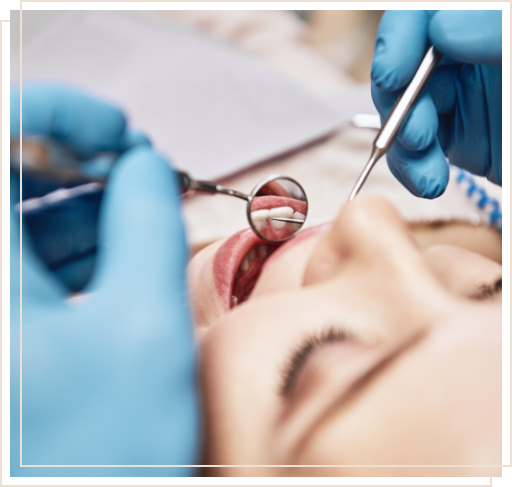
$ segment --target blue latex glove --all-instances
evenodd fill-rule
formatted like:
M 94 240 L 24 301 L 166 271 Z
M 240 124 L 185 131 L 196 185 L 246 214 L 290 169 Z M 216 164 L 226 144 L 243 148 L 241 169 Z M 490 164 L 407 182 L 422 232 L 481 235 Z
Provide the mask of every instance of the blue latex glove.
M 100 211 L 97 261 L 93 278 L 86 288 L 87 296 L 83 301 L 68 303 L 63 285 L 42 264 L 33 252 L 30 236 L 23 230 L 22 417 L 22 460 L 24 465 L 195 465 L 199 459 L 199 416 L 194 352 L 185 282 L 187 252 L 176 179 L 167 161 L 148 146 L 129 150 L 121 156 L 111 173 Z M 10 460 L 11 476 L 161 476 L 194 474 L 194 468 L 150 467 L 20 467 L 20 289 L 19 216 L 14 213 L 11 205 L 11 313 Z M 81 146 L 81 129 L 68 133 L 68 139 Z M 16 183 L 11 185 L 11 196 L 16 197 Z
M 119 108 L 85 93 L 63 85 L 39 83 L 23 85 L 23 135 L 49 139 L 68 148 L 82 160 L 94 159 L 101 152 L 123 152 L 138 145 L 150 145 L 149 139 L 143 133 L 127 127 L 125 116 Z M 85 285 L 93 270 L 95 259 L 97 231 L 97 221 L 101 195 L 97 194 L 75 199 L 35 215 L 27 216 L 27 227 L 32 236 L 37 253 L 70 291 L 79 291 Z M 20 88 L 14 85 L 11 89 L 10 104 L 11 139 L 20 139 Z M 23 192 L 25 198 L 40 196 L 57 188 L 53 185 L 32 181 L 24 176 Z M 13 184 L 17 196 L 19 184 Z
M 501 185 L 502 181 L 502 100 L 501 59 L 502 51 L 501 11 L 388 11 L 384 14 L 377 33 L 376 48 L 372 68 L 372 97 L 382 119 L 386 117 L 403 88 L 410 82 L 420 63 L 428 44 L 432 44 L 445 56 L 413 110 L 399 131 L 397 140 L 387 155 L 388 166 L 397 179 L 414 195 L 434 199 L 444 193 L 450 173 L 444 155 L 453 164 Z

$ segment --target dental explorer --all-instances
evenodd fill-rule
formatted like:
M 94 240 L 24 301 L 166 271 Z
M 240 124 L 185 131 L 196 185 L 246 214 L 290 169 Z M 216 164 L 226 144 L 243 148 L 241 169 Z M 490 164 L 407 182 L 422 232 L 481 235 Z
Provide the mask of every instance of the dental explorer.
M 349 201 L 352 201 L 359 192 L 376 163 L 391 147 L 397 135 L 398 130 L 402 122 L 409 112 L 412 107 L 419 97 L 442 58 L 442 54 L 432 46 L 427 51 L 415 75 L 402 95 L 397 101 L 379 131 L 374 141 L 371 155 L 349 196 Z

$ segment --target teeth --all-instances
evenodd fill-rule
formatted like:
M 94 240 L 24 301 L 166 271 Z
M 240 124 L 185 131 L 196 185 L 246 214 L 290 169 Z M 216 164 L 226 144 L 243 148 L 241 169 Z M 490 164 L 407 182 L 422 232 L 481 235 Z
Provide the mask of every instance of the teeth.
M 288 218 L 292 217 L 293 212 L 293 208 L 289 207 L 280 207 L 278 208 L 274 208 L 270 210 L 269 217 Z M 283 229 L 287 222 L 277 221 L 273 220 L 270 220 L 271 225 L 277 230 Z
M 258 231 L 261 231 L 269 215 L 269 210 L 263 209 L 265 210 L 260 210 L 252 212 L 251 213 L 251 218 L 254 225 Z
M 249 261 L 253 261 L 255 259 L 256 251 L 254 247 L 252 248 L 251 248 L 247 255 L 249 260 Z
M 305 215 L 297 211 L 295 212 L 294 212 L 291 218 L 296 219 L 305 220 Z M 292 223 L 291 226 L 294 231 L 298 230 L 302 225 L 303 224 L 296 223 Z
M 258 251 L 260 256 L 264 261 L 268 256 L 269 252 L 267 251 L 269 250 L 267 245 L 261 245 L 259 246 L 258 247 Z
M 241 264 L 240 269 L 243 271 L 247 271 L 249 268 L 249 260 L 248 255 L 246 255 L 243 260 Z
M 236 296 L 232 296 L 232 308 L 235 308 L 238 304 L 238 300 Z
M 268 210 L 260 210 L 251 212 L 251 218 L 255 227 L 259 231 L 261 231 L 265 223 L 270 217 L 285 218 L 305 219 L 305 215 L 297 211 L 295 214 L 292 207 L 279 207 Z M 277 221 L 273 220 L 269 220 L 274 229 L 279 230 L 285 228 L 286 222 Z M 291 224 L 293 229 L 296 230 L 300 228 L 301 224 Z

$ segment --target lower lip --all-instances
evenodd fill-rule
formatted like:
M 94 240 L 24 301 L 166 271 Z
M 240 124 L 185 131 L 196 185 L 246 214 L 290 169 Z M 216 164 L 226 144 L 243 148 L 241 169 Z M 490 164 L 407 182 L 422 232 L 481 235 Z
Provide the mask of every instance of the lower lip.
M 213 277 L 215 286 L 222 308 L 227 312 L 231 306 L 231 300 L 233 285 L 236 273 L 243 259 L 252 247 L 269 243 L 260 238 L 250 229 L 246 229 L 238 232 L 228 239 L 220 246 L 215 255 L 213 262 Z

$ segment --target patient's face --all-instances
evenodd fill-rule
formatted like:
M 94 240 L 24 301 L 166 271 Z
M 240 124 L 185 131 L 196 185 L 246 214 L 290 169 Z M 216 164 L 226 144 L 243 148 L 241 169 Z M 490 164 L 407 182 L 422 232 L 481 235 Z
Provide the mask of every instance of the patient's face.
M 305 231 L 272 252 L 248 230 L 204 249 L 189 265 L 193 304 L 201 342 L 201 368 L 205 421 L 205 464 L 235 465 L 501 465 L 501 293 L 495 284 L 501 277 L 501 265 L 475 253 L 452 246 L 433 246 L 424 252 L 394 208 L 383 199 L 361 197 L 346 206 L 334 223 Z M 227 475 L 231 474 L 274 475 L 276 470 L 246 468 L 242 471 L 215 469 L 208 473 Z M 286 471 L 287 475 L 331 475 L 327 469 L 305 468 Z M 458 475 L 489 475 L 489 470 L 468 468 Z M 379 471 L 376 475 L 404 475 L 399 467 Z M 360 466 L 349 471 L 349 475 L 373 474 Z M 426 475 L 449 474 L 428 470 Z

